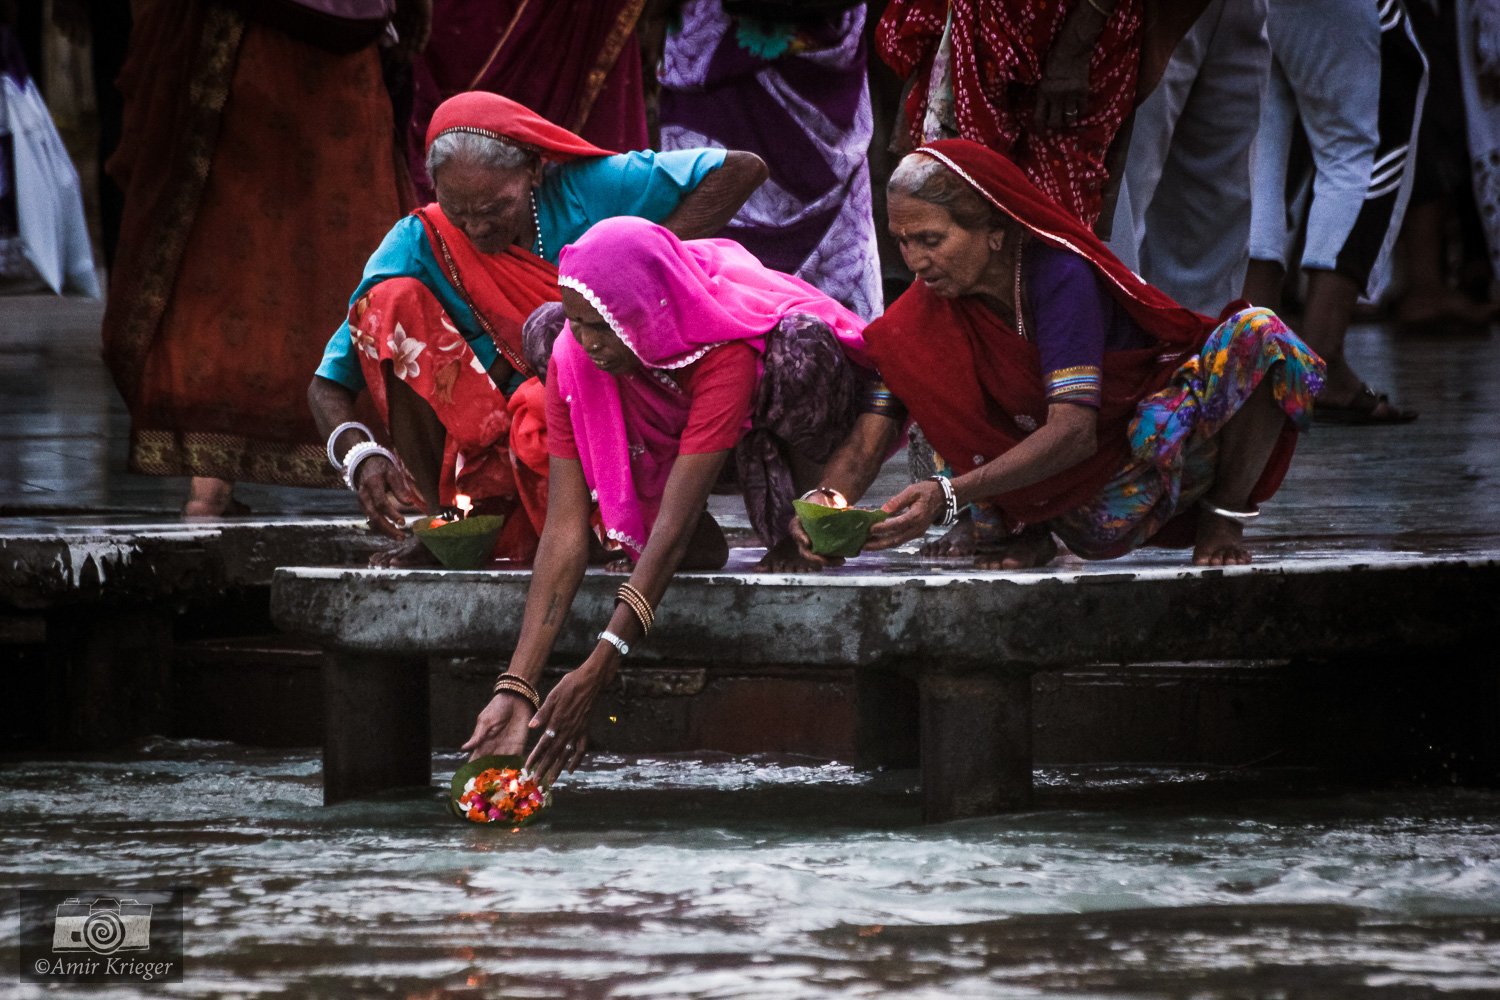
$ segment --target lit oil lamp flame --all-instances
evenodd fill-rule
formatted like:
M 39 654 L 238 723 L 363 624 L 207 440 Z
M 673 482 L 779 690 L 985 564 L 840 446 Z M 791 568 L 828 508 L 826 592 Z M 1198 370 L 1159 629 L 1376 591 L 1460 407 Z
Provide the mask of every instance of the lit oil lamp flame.
M 465 494 L 457 494 L 455 497 L 455 504 L 460 513 L 460 519 L 466 518 L 469 515 L 473 508 L 471 497 Z
M 848 507 L 848 503 L 845 497 L 841 493 L 833 492 L 829 498 L 831 507 L 837 509 L 843 509 Z

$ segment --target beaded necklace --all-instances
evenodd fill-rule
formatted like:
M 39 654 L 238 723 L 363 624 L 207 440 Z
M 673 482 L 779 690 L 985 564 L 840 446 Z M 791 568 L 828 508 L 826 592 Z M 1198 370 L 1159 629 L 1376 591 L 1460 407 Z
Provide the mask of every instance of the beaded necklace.
M 530 207 L 533 220 L 535 233 L 534 248 L 533 252 L 539 257 L 545 259 L 545 250 L 542 238 L 535 190 L 533 187 L 530 191 Z
M 1027 339 L 1027 335 L 1024 321 L 1022 303 L 1022 253 L 1024 246 L 1024 240 L 1019 240 L 1016 245 L 1014 271 L 1014 287 L 1013 291 L 1016 328 L 1018 335 L 1023 339 Z

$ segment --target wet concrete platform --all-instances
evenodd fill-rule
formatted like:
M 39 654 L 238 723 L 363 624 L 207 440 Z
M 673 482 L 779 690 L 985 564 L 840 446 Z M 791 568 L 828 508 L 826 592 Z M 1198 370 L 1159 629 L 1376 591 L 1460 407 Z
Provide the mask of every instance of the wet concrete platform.
M 725 572 L 679 574 L 663 602 L 657 630 L 625 668 L 709 663 L 710 672 L 748 666 L 798 669 L 853 666 L 864 765 L 882 765 L 885 748 L 905 740 L 902 706 L 917 705 L 925 816 L 936 821 L 1026 806 L 1032 791 L 1033 675 L 1072 668 L 1177 661 L 1292 659 L 1340 664 L 1375 656 L 1430 657 L 1473 682 L 1476 701 L 1491 700 L 1475 729 L 1500 733 L 1500 700 L 1494 699 L 1494 669 L 1473 674 L 1474 652 L 1485 648 L 1500 601 L 1500 553 L 1335 552 L 1298 554 L 1245 567 L 1210 568 L 1112 563 L 1008 573 L 937 567 L 904 553 L 863 558 L 820 576 L 748 573 L 750 552 L 741 551 L 745 561 Z M 329 803 L 429 780 L 427 659 L 434 655 L 469 655 L 513 649 L 530 579 L 521 571 L 440 572 L 281 568 L 273 579 L 271 611 L 276 625 L 318 642 L 325 650 L 325 797 Z M 585 578 L 555 650 L 577 663 L 595 647 L 594 633 L 612 612 L 619 576 L 593 570 Z M 1500 742 L 1468 750 L 1489 770 L 1500 760 Z

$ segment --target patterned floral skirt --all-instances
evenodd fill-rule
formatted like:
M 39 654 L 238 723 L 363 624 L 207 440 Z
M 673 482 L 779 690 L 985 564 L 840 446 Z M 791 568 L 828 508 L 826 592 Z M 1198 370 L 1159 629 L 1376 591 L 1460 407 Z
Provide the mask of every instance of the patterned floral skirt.
M 1325 363 L 1269 310 L 1251 307 L 1229 316 L 1208 338 L 1200 354 L 1187 360 L 1174 374 L 1169 385 L 1141 402 L 1130 428 L 1133 458 L 1090 502 L 1048 523 L 1052 531 L 1075 553 L 1085 558 L 1113 558 L 1146 543 L 1172 519 L 1205 495 L 1215 482 L 1219 433 L 1265 379 L 1269 379 L 1274 400 L 1299 432 L 1309 427 L 1313 400 L 1324 384 Z
M 762 377 L 756 391 L 751 427 L 733 449 L 735 470 L 751 525 L 769 549 L 788 537 L 794 510 L 792 502 L 798 493 L 787 454 L 794 454 L 810 462 L 823 464 L 850 433 L 858 413 L 864 381 L 826 324 L 812 315 L 796 313 L 784 317 L 767 336 Z

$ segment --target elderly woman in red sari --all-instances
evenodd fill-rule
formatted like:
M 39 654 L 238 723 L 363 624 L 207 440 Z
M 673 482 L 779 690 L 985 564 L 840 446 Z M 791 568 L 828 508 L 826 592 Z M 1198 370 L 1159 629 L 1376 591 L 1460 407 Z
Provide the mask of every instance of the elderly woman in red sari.
M 798 278 L 770 270 L 729 240 L 680 241 L 667 229 L 637 218 L 601 222 L 561 255 L 559 279 L 568 328 L 556 341 L 546 382 L 551 463 L 549 507 L 516 650 L 465 746 L 476 754 L 521 752 L 530 726 L 543 732 L 530 762 L 547 780 L 582 756 L 589 712 L 598 692 L 654 621 L 654 611 L 678 568 L 720 568 L 729 555 L 723 536 L 706 511 L 706 498 L 732 455 L 751 522 L 768 546 L 763 568 L 804 568 L 788 529 L 795 492 L 819 481 L 822 463 L 851 428 L 874 372 L 864 364 L 861 318 Z M 539 709 L 534 689 L 585 570 L 594 502 L 609 536 L 621 545 L 634 566 L 591 655 L 560 682 Z
M 557 300 L 555 260 L 560 249 L 600 219 L 621 215 L 650 216 L 685 237 L 718 231 L 767 174 L 754 154 L 710 149 L 612 155 L 501 95 L 469 92 L 445 101 L 434 114 L 427 136 L 428 162 L 436 182 L 437 200 L 397 223 L 370 259 L 343 323 L 330 339 L 308 395 L 334 467 L 342 471 L 374 528 L 402 543 L 372 559 L 376 565 L 417 562 L 423 550 L 405 531 L 403 509 L 452 507 L 461 493 L 473 498 L 476 511 L 508 515 L 496 555 L 528 559 L 535 549 L 545 499 L 536 495 L 545 485 L 516 466 L 509 436 L 517 415 L 516 388 L 535 373 L 522 351 L 521 325 L 536 307 Z M 356 396 L 367 387 L 395 450 L 384 448 L 356 417 Z
M 1185 309 L 1126 269 L 1078 219 L 1043 195 L 1009 159 L 967 140 L 945 140 L 925 146 L 903 160 L 889 182 L 889 226 L 919 281 L 865 332 L 867 345 L 900 412 L 866 413 L 827 464 L 815 502 L 856 501 L 867 489 L 909 411 L 945 461 L 944 473 L 907 487 L 883 506 L 893 516 L 872 529 L 869 549 L 889 548 L 917 538 L 935 523 L 956 525 L 929 553 L 977 554 L 980 567 L 1013 569 L 1044 565 L 1056 554 L 1055 536 L 1084 558 L 1113 558 L 1144 543 L 1193 544 L 1195 565 L 1249 563 L 1242 527 L 1279 485 L 1324 374 L 1324 364 L 1267 309 L 1227 307 L 1219 322 Z

